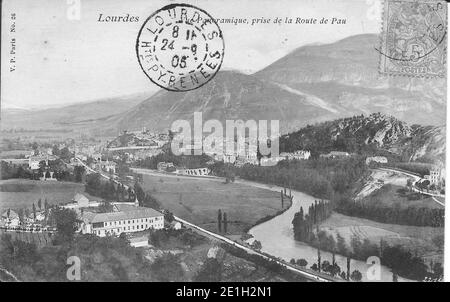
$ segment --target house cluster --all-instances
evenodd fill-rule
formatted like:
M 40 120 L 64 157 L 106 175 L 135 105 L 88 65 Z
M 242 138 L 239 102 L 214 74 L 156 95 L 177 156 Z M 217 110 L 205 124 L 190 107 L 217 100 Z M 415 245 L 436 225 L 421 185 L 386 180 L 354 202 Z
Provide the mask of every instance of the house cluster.
M 241 166 L 247 164 L 251 164 L 258 165 L 257 152 L 257 143 L 251 143 L 246 137 L 243 148 L 238 150 L 229 151 L 226 147 L 227 142 L 225 140 L 224 145 L 225 147 L 221 153 L 205 152 L 206 155 L 208 155 L 217 161 L 222 161 L 225 163 L 233 164 L 237 166 Z M 234 145 L 236 143 L 232 142 L 230 143 Z
M 39 211 L 28 213 L 23 216 L 22 221 L 18 213 L 12 209 L 8 209 L 2 213 L 0 221 L 0 226 L 11 228 L 18 227 L 22 225 L 30 226 L 41 223 L 46 219 L 45 211 Z
M 74 155 L 84 161 L 85 161 L 90 157 L 94 159 L 101 160 L 101 151 L 102 147 L 97 145 L 81 144 L 77 144 L 79 145 L 74 146 L 73 151 Z
M 36 170 L 40 169 L 41 165 L 41 162 L 45 162 L 45 165 L 48 166 L 48 162 L 52 160 L 56 160 L 56 156 L 51 155 L 47 154 L 43 154 L 35 155 L 30 154 L 25 157 L 26 158 L 10 159 L 3 159 L 1 160 L 13 166 L 27 168 L 31 170 Z
M 169 142 L 170 138 L 168 134 L 164 133 L 155 133 L 148 131 L 145 127 L 140 130 L 136 131 L 131 131 L 125 130 L 121 133 L 112 141 L 107 143 L 107 149 L 110 151 L 123 150 L 156 149 L 160 148 Z
M 262 157 L 260 160 L 260 165 L 263 166 L 272 166 L 283 160 L 307 160 L 309 159 L 311 155 L 310 151 L 304 150 L 297 150 L 299 151 L 291 152 L 283 152 L 278 155 L 280 156 L 274 157 Z
M 95 163 L 95 165 L 94 169 L 99 171 L 103 171 L 111 174 L 115 174 L 116 172 L 116 166 L 117 166 L 115 162 L 107 160 L 105 161 L 100 160 Z
M 114 208 L 113 212 L 103 213 L 97 213 L 85 211 L 82 211 L 80 219 L 81 220 L 80 231 L 84 234 L 93 234 L 101 237 L 109 235 L 119 235 L 122 233 L 129 233 L 138 232 L 150 229 L 164 229 L 164 215 L 161 213 L 151 208 L 143 207 L 132 205 L 116 203 L 113 207 Z
M 161 172 L 172 172 L 176 174 L 184 175 L 197 176 L 204 176 L 209 175 L 211 171 L 210 169 L 205 167 L 199 168 L 195 168 L 191 169 L 183 168 L 176 167 L 173 163 L 169 162 L 159 162 L 157 165 L 157 170 Z

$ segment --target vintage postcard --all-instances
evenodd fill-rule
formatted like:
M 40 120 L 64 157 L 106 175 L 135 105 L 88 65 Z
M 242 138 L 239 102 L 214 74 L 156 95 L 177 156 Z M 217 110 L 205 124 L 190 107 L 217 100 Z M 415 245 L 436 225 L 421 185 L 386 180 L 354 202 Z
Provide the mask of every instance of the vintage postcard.
M 446 195 L 447 51 L 448 7 L 444 0 L 247 0 L 126 1 L 112 0 L 6 0 L 2 2 L 0 162 L 0 281 L 44 281 L 251 282 L 252 286 L 223 287 L 222 291 L 184 286 L 174 288 L 173 297 L 275 296 L 272 286 L 257 282 L 404 282 L 438 282 L 444 280 L 444 239 Z

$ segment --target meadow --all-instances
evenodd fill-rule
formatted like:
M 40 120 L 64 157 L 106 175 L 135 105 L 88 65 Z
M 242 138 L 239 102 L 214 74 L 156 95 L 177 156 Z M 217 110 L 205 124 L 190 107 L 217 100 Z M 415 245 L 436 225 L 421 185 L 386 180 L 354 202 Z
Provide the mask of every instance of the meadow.
M 351 238 L 355 236 L 362 241 L 367 239 L 374 243 L 379 245 L 381 239 L 389 245 L 400 245 L 422 257 L 428 261 L 443 262 L 443 245 L 444 228 L 424 227 L 379 223 L 371 220 L 343 215 L 338 213 L 333 213 L 330 217 L 320 224 L 320 229 L 325 231 L 330 234 L 336 235 L 338 233 L 345 239 L 347 244 L 350 245 Z
M 143 187 L 145 191 L 149 193 L 158 200 L 162 207 L 171 211 L 177 216 L 214 232 L 218 232 L 217 218 L 219 209 L 223 212 L 227 212 L 228 226 L 228 235 L 233 235 L 240 234 L 255 223 L 260 219 L 269 215 L 273 215 L 282 209 L 281 204 L 280 193 L 234 183 L 227 183 L 218 180 L 177 177 L 172 177 L 144 175 L 143 180 Z M 290 205 L 285 198 L 284 209 Z
M 97 200 L 99 199 L 90 196 L 84 192 L 85 189 L 83 184 L 71 182 L 49 181 L 43 181 L 23 179 L 0 180 L 0 213 L 8 209 L 31 208 L 33 203 L 37 204 L 38 200 L 42 199 L 42 207 L 46 199 L 49 204 L 58 204 L 70 202 L 76 193 L 81 193 L 91 200 Z

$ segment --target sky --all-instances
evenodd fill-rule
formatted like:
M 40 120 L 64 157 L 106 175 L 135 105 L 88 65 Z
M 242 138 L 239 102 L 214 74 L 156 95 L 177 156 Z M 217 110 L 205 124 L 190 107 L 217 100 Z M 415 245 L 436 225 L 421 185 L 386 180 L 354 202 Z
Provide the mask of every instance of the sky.
M 2 41 L 1 98 L 3 108 L 33 108 L 62 105 L 128 95 L 154 92 L 160 89 L 148 79 L 139 67 L 135 52 L 135 43 L 138 32 L 146 18 L 164 5 L 180 2 L 192 4 L 207 11 L 213 18 L 246 18 L 250 21 L 255 18 L 296 18 L 346 18 L 346 25 L 277 24 L 237 25 L 220 23 L 225 42 L 225 55 L 221 70 L 233 69 L 248 73 L 256 72 L 297 48 L 307 44 L 330 43 L 352 35 L 367 33 L 378 33 L 381 27 L 381 5 L 379 0 L 284 0 L 280 1 L 262 0 L 196 0 L 190 1 L 130 0 L 5 0 L 2 9 Z M 139 16 L 139 22 L 112 23 L 98 22 L 100 13 L 104 16 Z M 15 71 L 11 72 L 9 63 L 12 38 L 16 38 Z M 10 32 L 12 12 L 16 14 L 14 34 Z

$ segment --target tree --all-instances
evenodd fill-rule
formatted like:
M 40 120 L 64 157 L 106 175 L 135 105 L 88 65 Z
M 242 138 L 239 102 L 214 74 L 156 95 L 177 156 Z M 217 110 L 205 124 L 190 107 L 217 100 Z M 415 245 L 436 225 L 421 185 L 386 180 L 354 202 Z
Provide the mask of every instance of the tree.
M 22 208 L 20 208 L 17 213 L 18 215 L 19 220 L 22 225 L 25 221 L 24 218 L 25 212 L 24 214 L 24 209 Z
M 305 267 L 309 264 L 308 263 L 305 259 L 298 259 L 296 263 L 296 264 L 301 267 Z
M 220 262 L 216 259 L 214 258 L 207 258 L 207 259 L 198 272 L 194 278 L 195 281 L 200 282 L 220 282 L 222 278 L 222 266 Z
M 98 211 L 101 213 L 108 213 L 113 212 L 113 208 L 114 208 L 112 204 L 108 201 L 103 201 L 98 208 Z
M 82 182 L 85 172 L 85 167 L 83 166 L 75 166 L 74 171 L 74 178 L 75 182 Z
M 260 250 L 262 247 L 262 245 L 260 241 L 256 240 L 255 240 L 252 245 L 252 248 L 256 250 Z
M 223 228 L 225 235 L 227 232 L 228 221 L 227 218 L 227 214 L 225 211 L 223 214 Z
M 347 257 L 347 274 L 346 276 L 347 282 L 350 278 L 350 270 L 351 258 Z
M 59 207 L 52 208 L 51 215 L 56 225 L 57 231 L 55 242 L 56 244 L 61 243 L 71 242 L 73 240 L 74 234 L 77 229 L 78 220 L 76 212 L 70 209 L 63 208 Z
M 222 213 L 220 209 L 218 211 L 217 223 L 218 221 L 218 230 L 220 234 L 222 230 Z
M 362 276 L 361 272 L 357 271 L 359 270 L 354 270 L 351 274 L 351 279 L 354 281 L 358 282 L 362 280 Z
M 182 281 L 184 276 L 184 270 L 180 262 L 180 257 L 172 254 L 168 253 L 161 256 L 157 257 L 151 266 L 151 270 L 152 274 L 158 281 L 165 282 Z
M 435 278 L 439 279 L 443 277 L 443 268 L 441 263 L 436 263 L 438 262 L 434 263 L 432 267 L 433 273 Z
M 394 271 L 393 273 L 393 277 L 392 275 L 393 280 L 392 281 L 394 282 L 398 282 L 398 276 Z
M 409 178 L 407 179 L 407 183 L 406 185 L 409 191 L 410 191 L 412 190 L 413 182 L 411 178 Z
M 317 249 L 318 255 L 318 259 L 317 263 L 318 271 L 321 272 L 321 256 L 320 249 Z
M 33 218 L 36 219 L 36 208 L 34 202 L 32 205 Z
M 40 197 L 37 203 L 39 210 L 42 210 L 42 201 Z

